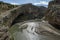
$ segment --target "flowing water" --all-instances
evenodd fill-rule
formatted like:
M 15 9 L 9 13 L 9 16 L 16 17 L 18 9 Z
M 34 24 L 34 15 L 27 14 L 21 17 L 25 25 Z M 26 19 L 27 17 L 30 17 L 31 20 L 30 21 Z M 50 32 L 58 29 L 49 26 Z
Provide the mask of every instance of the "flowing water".
M 57 31 L 56 33 L 57 30 L 52 30 L 56 28 L 54 28 L 50 25 L 49 24 L 44 22 L 43 20 L 43 22 L 35 21 L 30 21 L 32 22 L 29 21 L 27 22 L 26 22 L 22 24 L 18 23 L 19 26 L 20 24 L 19 29 L 21 31 L 16 31 L 14 34 L 13 32 L 14 40 L 60 40 L 60 35 Z

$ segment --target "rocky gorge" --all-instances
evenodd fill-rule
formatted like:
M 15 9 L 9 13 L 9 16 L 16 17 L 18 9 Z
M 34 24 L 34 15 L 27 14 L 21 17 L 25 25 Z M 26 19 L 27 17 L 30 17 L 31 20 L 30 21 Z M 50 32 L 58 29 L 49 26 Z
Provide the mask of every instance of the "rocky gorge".
M 12 9 L 0 14 L 0 40 L 60 40 L 60 1 L 58 0 L 52 0 L 54 1 L 50 1 L 48 5 L 48 8 L 42 6 L 38 6 L 40 7 L 34 5 L 30 3 L 28 4 L 24 4 L 20 5 L 17 7 Z

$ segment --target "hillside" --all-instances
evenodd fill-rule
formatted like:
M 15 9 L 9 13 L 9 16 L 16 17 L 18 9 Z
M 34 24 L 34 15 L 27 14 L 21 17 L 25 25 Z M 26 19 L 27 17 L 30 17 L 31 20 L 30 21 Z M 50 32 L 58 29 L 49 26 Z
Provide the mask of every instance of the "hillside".
M 7 3 L 0 1 L 0 13 L 4 12 L 13 8 L 17 7 L 17 5 L 14 5 Z

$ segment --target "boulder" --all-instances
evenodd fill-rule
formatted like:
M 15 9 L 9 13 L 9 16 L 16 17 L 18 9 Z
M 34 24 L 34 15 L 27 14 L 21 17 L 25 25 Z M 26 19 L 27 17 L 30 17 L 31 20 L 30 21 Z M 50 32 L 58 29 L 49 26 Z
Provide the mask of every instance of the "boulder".
M 53 27 L 57 26 L 56 27 L 60 28 L 60 4 L 58 2 L 58 4 L 54 1 L 50 1 L 47 12 L 46 11 L 45 19 L 51 24 L 55 26 Z

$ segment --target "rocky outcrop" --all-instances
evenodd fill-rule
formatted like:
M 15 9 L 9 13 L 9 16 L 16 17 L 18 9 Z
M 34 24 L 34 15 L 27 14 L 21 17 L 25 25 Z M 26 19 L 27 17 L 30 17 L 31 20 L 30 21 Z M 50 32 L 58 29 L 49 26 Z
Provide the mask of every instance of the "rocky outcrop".
M 2 26 L 0 24 L 0 40 L 9 40 L 9 38 L 8 27 Z
M 46 9 L 45 7 L 42 8 L 45 8 L 45 9 L 40 8 L 31 4 L 26 4 L 22 5 L 18 7 L 8 11 L 4 13 L 3 13 L 2 17 L 4 25 L 6 25 L 10 26 L 8 25 L 12 26 L 10 25 L 17 21 L 18 22 L 20 22 L 28 20 L 37 19 L 35 18 L 40 19 L 44 16 L 43 10 L 44 11 Z
M 48 20 L 48 22 L 54 26 L 55 28 L 55 26 L 59 28 L 60 28 L 60 1 L 58 0 L 53 0 L 55 1 L 51 1 L 49 4 L 48 9 L 46 15 L 46 20 Z

